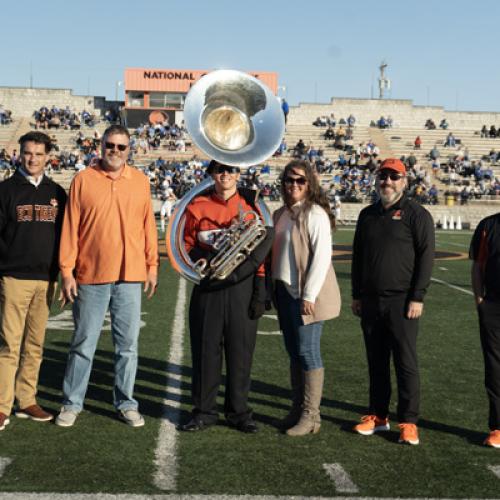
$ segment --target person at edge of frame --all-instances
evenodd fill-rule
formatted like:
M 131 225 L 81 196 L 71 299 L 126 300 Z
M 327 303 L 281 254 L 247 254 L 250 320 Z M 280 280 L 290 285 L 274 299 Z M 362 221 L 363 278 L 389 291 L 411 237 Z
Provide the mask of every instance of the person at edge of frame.
M 478 313 L 481 345 L 484 359 L 484 382 L 489 402 L 489 434 L 484 441 L 484 445 L 500 449 L 500 280 L 500 217 L 500 212 L 480 220 L 472 238 L 469 255 L 473 262 L 471 272 L 472 286 Z
M 57 283 L 59 242 L 66 201 L 66 194 L 63 188 L 44 175 L 51 148 L 50 137 L 42 132 L 32 131 L 19 138 L 21 164 L 10 178 L 0 184 L 0 432 L 8 424 L 14 401 L 17 400 L 16 417 L 41 422 L 52 421 L 53 415 L 38 405 L 36 395 L 47 322 Z

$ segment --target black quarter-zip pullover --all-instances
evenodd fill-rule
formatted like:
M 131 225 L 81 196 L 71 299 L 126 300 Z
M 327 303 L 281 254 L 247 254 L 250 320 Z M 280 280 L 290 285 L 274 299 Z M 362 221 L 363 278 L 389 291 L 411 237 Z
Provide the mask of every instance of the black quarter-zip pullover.
M 434 225 L 430 213 L 419 204 L 403 196 L 400 200 L 385 211 L 380 201 L 365 208 L 361 212 L 357 223 L 353 246 L 352 271 L 351 275 L 353 300 L 369 296 L 390 296 L 406 294 L 410 300 L 422 302 L 430 282 L 434 257 L 435 247 Z

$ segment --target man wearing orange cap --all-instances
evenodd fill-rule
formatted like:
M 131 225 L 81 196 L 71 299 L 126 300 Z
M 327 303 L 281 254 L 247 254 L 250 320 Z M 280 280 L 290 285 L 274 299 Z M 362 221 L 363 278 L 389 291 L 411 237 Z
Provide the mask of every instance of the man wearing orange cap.
M 434 225 L 431 215 L 419 204 L 404 195 L 407 182 L 405 165 L 399 159 L 385 159 L 377 171 L 376 187 L 380 200 L 362 210 L 358 219 L 353 246 L 352 273 L 352 312 L 360 317 L 366 348 L 370 381 L 368 414 L 353 429 L 360 434 L 369 435 L 390 429 L 388 417 L 391 392 L 390 371 L 390 360 L 392 352 L 397 377 L 398 395 L 397 415 L 400 431 L 399 442 L 414 445 L 419 444 L 417 424 L 420 398 L 420 387 L 416 347 L 418 320 L 423 311 L 423 300 L 430 282 L 434 253 Z

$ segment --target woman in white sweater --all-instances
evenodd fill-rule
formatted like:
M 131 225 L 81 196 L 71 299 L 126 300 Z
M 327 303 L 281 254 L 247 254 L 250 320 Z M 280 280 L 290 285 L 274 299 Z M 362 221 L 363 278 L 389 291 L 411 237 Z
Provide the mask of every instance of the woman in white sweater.
M 326 195 L 321 189 L 315 172 L 307 162 L 295 159 L 286 166 L 281 178 L 281 186 L 284 205 L 274 213 L 275 237 L 272 253 L 272 275 L 275 288 L 275 299 L 279 320 L 290 362 L 290 375 L 292 390 L 292 408 L 282 424 L 289 436 L 296 436 L 320 432 L 320 415 L 319 408 L 323 389 L 324 371 L 320 349 L 320 341 L 324 321 L 340 314 L 340 293 L 331 260 L 331 231 L 334 221 Z

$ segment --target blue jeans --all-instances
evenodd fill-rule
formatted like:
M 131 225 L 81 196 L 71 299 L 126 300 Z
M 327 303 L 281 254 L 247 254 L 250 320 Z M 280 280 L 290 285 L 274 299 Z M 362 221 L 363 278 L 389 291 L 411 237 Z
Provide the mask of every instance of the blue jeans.
M 137 409 L 138 403 L 133 397 L 133 393 L 137 368 L 141 304 L 141 283 L 131 283 L 117 282 L 117 283 L 93 285 L 79 285 L 77 297 L 73 305 L 73 313 L 75 329 L 71 344 L 63 385 L 63 404 L 65 408 L 78 412 L 82 410 L 96 348 L 107 310 L 109 308 L 111 319 L 111 331 L 115 354 L 114 359 L 115 380 L 113 395 L 114 407 L 120 410 Z
M 300 313 L 301 299 L 294 299 L 288 292 L 283 282 L 277 281 L 275 290 L 279 321 L 280 327 L 283 332 L 285 345 L 292 363 L 299 363 L 304 371 L 308 371 L 324 367 L 323 366 L 320 349 L 320 342 L 323 325 L 323 321 L 312 323 L 304 326 Z

